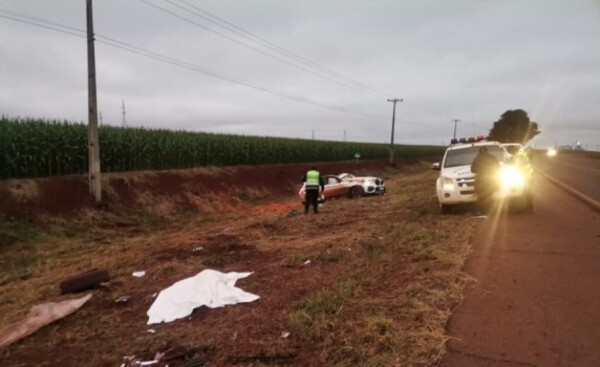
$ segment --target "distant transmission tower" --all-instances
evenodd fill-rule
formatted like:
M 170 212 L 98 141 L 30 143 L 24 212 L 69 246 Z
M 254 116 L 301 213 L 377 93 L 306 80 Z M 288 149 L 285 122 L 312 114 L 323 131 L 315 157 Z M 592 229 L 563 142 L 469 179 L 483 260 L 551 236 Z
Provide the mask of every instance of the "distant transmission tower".
M 126 116 L 126 112 L 124 100 L 122 100 L 122 126 L 125 127 L 127 126 Z

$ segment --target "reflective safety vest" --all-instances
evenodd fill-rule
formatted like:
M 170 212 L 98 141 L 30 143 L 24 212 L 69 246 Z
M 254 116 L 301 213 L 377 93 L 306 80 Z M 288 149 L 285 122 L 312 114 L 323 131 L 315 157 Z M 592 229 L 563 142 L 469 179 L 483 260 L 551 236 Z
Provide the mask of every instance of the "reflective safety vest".
M 307 189 L 318 189 L 320 186 L 320 173 L 317 171 L 313 170 L 306 172 L 306 176 L 305 187 Z
M 519 149 L 515 156 L 515 162 L 517 166 L 523 173 L 525 175 L 528 177 L 532 175 L 533 173 L 533 168 L 530 162 L 529 158 L 527 154 L 523 149 Z

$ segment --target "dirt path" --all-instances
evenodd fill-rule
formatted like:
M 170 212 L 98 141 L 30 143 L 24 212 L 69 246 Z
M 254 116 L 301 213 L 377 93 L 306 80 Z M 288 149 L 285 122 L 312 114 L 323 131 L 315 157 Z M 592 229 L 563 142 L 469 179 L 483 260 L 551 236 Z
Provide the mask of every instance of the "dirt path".
M 454 312 L 449 324 L 449 334 L 454 338 L 448 342 L 449 351 L 440 365 L 444 367 L 461 366 L 501 367 L 542 366 L 600 366 L 600 269 L 600 216 L 546 180 L 539 177 L 535 215 L 501 215 L 497 218 L 490 217 L 478 230 L 473 252 L 466 264 L 466 270 L 478 281 L 466 291 L 464 303 Z

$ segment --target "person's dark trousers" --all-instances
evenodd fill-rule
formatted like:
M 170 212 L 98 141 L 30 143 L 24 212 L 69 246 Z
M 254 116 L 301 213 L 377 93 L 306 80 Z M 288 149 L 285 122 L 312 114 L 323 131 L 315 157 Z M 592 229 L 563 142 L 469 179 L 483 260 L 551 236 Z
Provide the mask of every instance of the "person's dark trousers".
M 312 205 L 314 209 L 314 213 L 318 213 L 318 204 L 319 190 L 317 189 L 308 189 L 304 192 L 306 192 L 305 199 L 305 214 L 307 214 L 311 205 Z
M 475 182 L 475 190 L 477 194 L 478 198 L 477 203 L 477 209 L 480 213 L 485 214 L 489 213 L 490 210 L 495 189 L 493 183 L 489 182 L 489 180 L 479 179 L 481 180 Z

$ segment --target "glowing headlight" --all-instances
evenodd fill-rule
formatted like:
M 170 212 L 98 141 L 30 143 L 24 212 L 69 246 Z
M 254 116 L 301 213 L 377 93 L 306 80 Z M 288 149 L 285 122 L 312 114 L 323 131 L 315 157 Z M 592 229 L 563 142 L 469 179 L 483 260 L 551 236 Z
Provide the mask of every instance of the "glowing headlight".
M 454 183 L 452 179 L 453 178 L 446 177 L 442 177 L 442 188 L 445 190 L 454 190 Z
M 500 172 L 500 181 L 501 187 L 505 189 L 516 188 L 522 187 L 524 184 L 524 177 L 518 168 L 512 165 L 506 165 L 501 167 Z
M 551 148 L 550 147 L 547 151 L 547 153 L 548 157 L 552 157 L 556 156 L 557 152 L 555 149 Z

